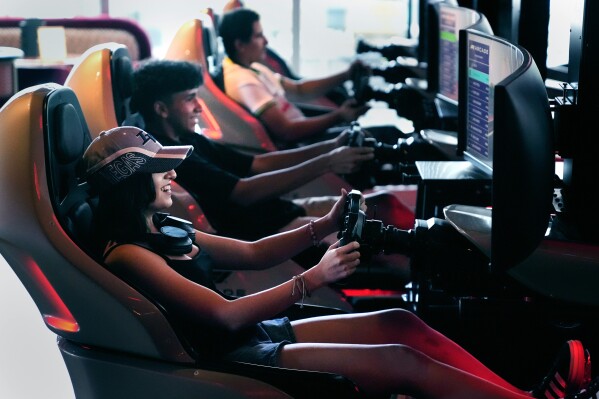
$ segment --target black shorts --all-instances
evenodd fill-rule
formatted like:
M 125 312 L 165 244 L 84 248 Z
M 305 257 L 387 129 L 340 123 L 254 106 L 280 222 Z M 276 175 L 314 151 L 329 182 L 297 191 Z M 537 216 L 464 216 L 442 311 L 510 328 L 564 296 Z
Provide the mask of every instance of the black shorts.
M 297 342 L 297 341 L 288 317 L 278 319 L 270 320 L 256 324 L 254 335 L 246 342 L 224 356 L 224 360 L 242 362 L 277 367 L 279 354 L 284 345 Z

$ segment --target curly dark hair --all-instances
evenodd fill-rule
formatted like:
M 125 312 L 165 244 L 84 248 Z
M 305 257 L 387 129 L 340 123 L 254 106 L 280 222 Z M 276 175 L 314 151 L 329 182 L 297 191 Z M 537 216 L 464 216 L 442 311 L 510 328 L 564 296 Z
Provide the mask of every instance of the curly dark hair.
M 151 120 L 155 117 L 153 108 L 155 101 L 163 101 L 168 103 L 172 94 L 179 92 L 196 88 L 202 85 L 203 81 L 201 65 L 195 63 L 186 61 L 158 60 L 149 60 L 139 65 L 133 74 L 133 92 L 130 105 L 132 112 L 139 112 L 146 121 Z
M 228 56 L 235 62 L 237 62 L 235 44 L 235 40 L 239 40 L 245 43 L 249 42 L 253 33 L 253 23 L 260 20 L 259 14 L 250 9 L 244 8 L 239 8 L 234 10 L 224 13 L 220 21 L 218 31 L 222 39 L 225 50 Z

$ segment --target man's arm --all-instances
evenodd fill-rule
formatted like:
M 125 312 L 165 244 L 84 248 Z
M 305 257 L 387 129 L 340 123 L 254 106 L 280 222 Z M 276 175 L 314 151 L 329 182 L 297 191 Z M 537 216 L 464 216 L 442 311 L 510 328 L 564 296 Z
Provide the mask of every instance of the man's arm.
M 288 96 L 289 100 L 294 101 L 308 100 L 322 96 L 334 88 L 339 86 L 350 78 L 349 70 L 326 77 L 317 79 L 304 79 L 297 81 L 289 79 L 285 77 L 281 77 L 281 83 Z
M 251 166 L 251 174 L 255 175 L 294 166 L 323 154 L 326 154 L 334 149 L 347 144 L 348 138 L 348 133 L 342 133 L 336 138 L 288 150 L 273 151 L 255 156 Z
M 258 201 L 281 196 L 301 186 L 326 173 L 352 173 L 359 169 L 361 163 L 374 157 L 374 149 L 369 147 L 350 147 L 344 146 L 315 157 L 297 165 L 240 179 L 235 186 L 231 193 L 230 199 L 236 203 L 246 206 Z
M 281 76 L 281 83 L 291 101 L 300 101 L 319 97 L 324 95 L 334 88 L 340 86 L 344 82 L 351 79 L 353 73 L 370 73 L 369 67 L 365 65 L 359 60 L 355 60 L 347 70 L 327 77 L 316 79 L 310 79 L 294 80 Z
M 278 197 L 291 191 L 326 173 L 330 171 L 330 166 L 328 160 L 328 154 L 324 154 L 302 163 L 288 168 L 260 174 L 239 180 L 231 193 L 230 199 L 235 203 L 246 206 L 262 200 Z
M 258 116 L 261 121 L 267 128 L 270 133 L 282 140 L 292 142 L 307 138 L 324 132 L 329 128 L 343 122 L 350 122 L 355 120 L 369 109 L 367 105 L 357 106 L 355 100 L 348 100 L 339 107 L 330 112 L 321 115 L 299 119 L 290 119 L 277 107 L 273 104 L 267 108 Z

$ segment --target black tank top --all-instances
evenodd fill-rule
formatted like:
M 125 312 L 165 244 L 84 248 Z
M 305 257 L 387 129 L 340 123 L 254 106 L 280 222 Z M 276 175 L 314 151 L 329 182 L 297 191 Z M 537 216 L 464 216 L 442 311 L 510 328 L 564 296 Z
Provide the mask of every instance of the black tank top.
M 179 337 L 198 360 L 205 359 L 215 360 L 244 344 L 254 335 L 255 327 L 250 327 L 234 332 L 229 331 L 219 327 L 201 323 L 191 319 L 177 309 L 167 309 L 160 304 L 156 304 L 166 313 L 167 318 Z M 171 268 L 184 277 L 216 292 L 224 298 L 229 299 L 234 298 L 221 292 L 216 286 L 210 276 L 213 265 L 213 261 L 208 254 L 201 250 L 192 259 L 172 259 L 156 251 L 147 242 L 125 242 L 112 244 L 104 253 L 104 260 L 116 247 L 127 244 L 138 245 L 162 257 Z M 143 287 L 139 287 L 131 285 L 152 301 L 156 303 L 145 291 Z

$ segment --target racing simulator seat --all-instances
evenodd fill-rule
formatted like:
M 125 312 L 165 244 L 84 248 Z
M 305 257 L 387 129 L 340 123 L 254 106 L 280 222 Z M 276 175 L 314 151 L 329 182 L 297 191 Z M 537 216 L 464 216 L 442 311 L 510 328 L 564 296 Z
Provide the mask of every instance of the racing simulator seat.
M 87 124 L 93 137 L 97 136 L 101 131 L 118 126 L 130 116 L 129 107 L 129 102 L 132 92 L 131 76 L 133 69 L 133 64 L 128 50 L 125 45 L 113 42 L 109 42 L 93 46 L 83 53 L 66 78 L 64 85 L 71 88 L 79 98 Z
M 69 372 L 76 398 L 172 397 L 185 398 L 209 397 L 214 398 L 311 398 L 317 391 L 331 398 L 361 398 L 360 388 L 347 379 L 337 375 L 267 367 L 245 364 L 208 362 L 195 356 L 178 327 L 172 324 L 161 306 L 105 269 L 89 241 L 94 199 L 78 177 L 78 164 L 91 137 L 78 101 L 71 89 L 55 84 L 32 86 L 14 95 L 0 111 L 0 169 L 3 185 L 12 195 L 0 198 L 0 212 L 3 222 L 0 227 L 0 252 L 17 275 L 33 299 L 47 327 L 56 334 L 59 348 Z M 300 311 L 321 311 L 317 307 L 305 306 Z
M 238 104 L 223 93 L 215 84 L 210 74 L 210 66 L 207 60 L 207 45 L 208 30 L 204 30 L 204 25 L 211 24 L 211 19 L 204 13 L 204 19 L 191 19 L 180 27 L 167 50 L 164 58 L 172 60 L 184 60 L 199 63 L 203 69 L 204 81 L 200 91 L 201 98 L 205 101 L 207 106 L 218 120 L 222 131 L 222 141 L 233 146 L 249 152 L 256 153 L 277 150 L 262 124 Z

